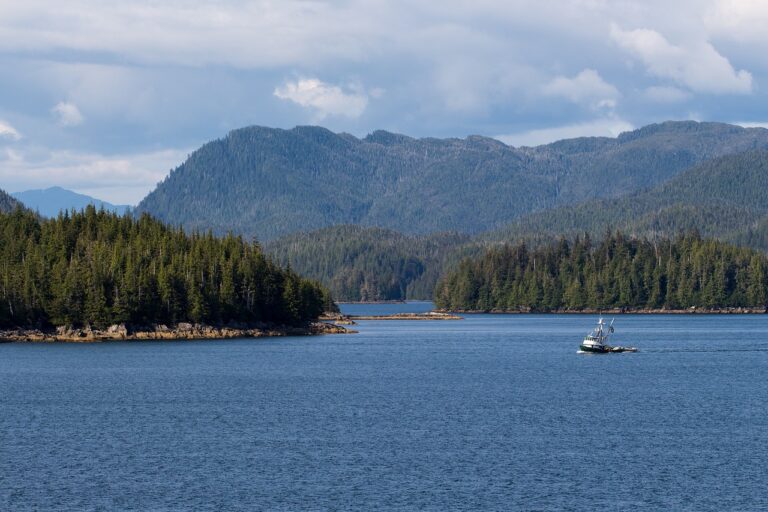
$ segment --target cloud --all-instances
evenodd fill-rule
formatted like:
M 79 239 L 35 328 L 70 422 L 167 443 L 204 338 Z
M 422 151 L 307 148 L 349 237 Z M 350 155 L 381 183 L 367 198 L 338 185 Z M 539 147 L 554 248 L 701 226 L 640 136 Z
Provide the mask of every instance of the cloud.
M 704 14 L 703 21 L 709 32 L 718 36 L 733 40 L 766 42 L 766 33 L 765 28 L 768 23 L 768 4 L 763 0 L 716 0 L 712 6 Z
M 618 118 L 605 118 L 586 122 L 548 128 L 538 129 L 512 134 L 495 136 L 495 138 L 507 144 L 514 146 L 535 146 L 550 143 L 558 140 L 582 137 L 600 136 L 605 137 L 615 137 L 624 132 L 635 129 L 630 123 Z
M 668 86 L 652 86 L 645 89 L 644 96 L 650 101 L 658 103 L 676 103 L 684 101 L 690 98 L 691 95 L 687 92 L 676 87 Z
M 610 32 L 611 38 L 622 48 L 643 62 L 649 73 L 657 77 L 666 78 L 697 92 L 721 94 L 732 93 L 743 94 L 752 92 L 752 76 L 748 71 L 742 70 L 736 71 L 727 59 L 722 56 L 708 41 L 695 41 L 682 46 L 673 45 L 659 32 L 649 29 L 623 30 L 614 24 Z
M 79 126 L 84 120 L 83 116 L 75 103 L 65 102 L 60 102 L 52 108 L 51 113 L 57 118 L 57 122 L 60 126 L 67 127 Z
M 358 4 L 347 8 L 334 2 L 308 2 L 300 0 L 273 2 L 266 0 L 198 0 L 159 2 L 152 0 L 137 0 L 119 4 L 97 0 L 71 0 L 67 5 L 49 0 L 29 0 L 25 2 L 0 2 L 0 47 L 6 50 L 29 53 L 59 51 L 81 54 L 118 55 L 130 63 L 192 66 L 225 65 L 246 68 L 284 64 L 305 64 L 337 57 L 363 59 L 366 47 L 354 43 L 383 31 L 375 28 L 377 9 L 373 6 L 365 16 L 360 15 L 364 6 Z
M 585 69 L 571 79 L 560 75 L 544 86 L 543 91 L 544 95 L 563 97 L 576 104 L 583 104 L 595 110 L 615 108 L 617 100 L 620 94 L 616 87 L 608 83 L 594 69 Z
M 761 86 L 768 76 L 768 61 L 761 57 L 768 49 L 768 3 L 763 0 L 550 0 L 446 0 L 442 2 L 410 2 L 403 0 L 211 0 L 106 2 L 102 0 L 28 0 L 0 2 L 0 118 L 12 121 L 14 130 L 0 134 L 0 151 L 23 133 L 22 142 L 13 142 L 14 149 L 28 143 L 78 154 L 107 155 L 152 152 L 158 147 L 186 147 L 221 136 L 234 128 L 254 123 L 284 128 L 315 121 L 332 129 L 362 135 L 379 127 L 417 136 L 463 136 L 474 133 L 552 138 L 588 134 L 608 134 L 618 118 L 634 125 L 686 117 L 691 110 L 705 120 L 768 119 L 768 92 Z M 48 108 L 60 102 L 73 104 L 86 119 L 76 129 L 62 130 L 53 121 L 68 122 Z M 349 85 L 350 76 L 364 86 Z M 750 92 L 723 97 L 712 94 Z
M 57 150 L 51 151 L 38 147 L 27 147 L 22 149 L 0 151 L 0 182 L 7 191 L 20 191 L 37 188 L 45 188 L 56 185 L 90 195 L 117 204 L 136 204 L 162 180 L 169 172 L 183 161 L 190 151 L 170 149 L 140 153 L 117 155 L 106 155 L 98 153 Z
M 325 83 L 315 78 L 303 78 L 293 81 L 289 81 L 274 90 L 274 96 L 293 102 L 303 107 L 312 109 L 320 120 L 328 116 L 342 116 L 350 118 L 359 118 L 368 106 L 369 96 L 360 86 L 353 86 L 347 92 L 338 86 Z M 381 91 L 376 89 L 376 94 L 380 97 Z
M 13 141 L 17 141 L 21 139 L 21 135 L 13 126 L 8 123 L 4 121 L 0 120 L 0 139 L 9 139 Z

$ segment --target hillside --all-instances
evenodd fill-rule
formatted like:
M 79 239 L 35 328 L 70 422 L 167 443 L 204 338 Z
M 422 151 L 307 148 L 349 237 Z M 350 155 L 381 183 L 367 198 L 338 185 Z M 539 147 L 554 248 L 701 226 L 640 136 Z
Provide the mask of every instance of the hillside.
M 504 229 L 471 237 L 464 235 L 445 235 L 410 236 L 389 230 L 348 226 L 327 228 L 307 233 L 290 235 L 267 244 L 264 248 L 284 264 L 290 263 L 299 273 L 321 281 L 341 300 L 414 299 L 430 298 L 438 277 L 464 257 L 477 255 L 486 249 L 507 241 L 527 243 L 529 247 L 543 246 L 564 235 L 571 238 L 586 231 L 594 237 L 602 236 L 607 229 L 621 229 L 636 236 L 669 237 L 692 230 L 744 246 L 768 250 L 768 150 L 753 150 L 707 161 L 654 188 L 619 198 L 595 200 L 568 207 L 562 207 L 526 216 Z
M 0 190 L 0 213 L 6 213 L 14 211 L 17 207 L 24 206 L 15 199 L 13 197 L 2 190 Z
M 126 205 L 116 205 L 82 194 L 77 193 L 60 187 L 52 187 L 45 189 L 29 190 L 12 194 L 14 198 L 21 202 L 30 209 L 37 212 L 46 217 L 56 217 L 61 211 L 82 210 L 89 205 L 93 205 L 98 209 L 102 209 L 116 213 L 120 215 L 124 214 L 130 207 Z
M 671 236 L 679 232 L 695 229 L 704 234 L 764 249 L 768 247 L 757 232 L 764 231 L 768 221 L 768 150 L 752 150 L 706 161 L 651 189 L 618 198 L 596 200 L 536 213 L 522 218 L 503 229 L 483 235 L 484 240 L 513 240 L 519 238 L 529 238 L 534 234 L 545 239 L 585 232 L 600 234 L 611 227 L 638 235 Z
M 288 265 L 301 275 L 321 282 L 328 287 L 335 298 L 348 301 L 402 300 L 409 299 L 431 299 L 434 287 L 444 268 L 459 261 L 461 257 L 479 254 L 479 247 L 472 244 L 469 236 L 452 233 L 443 233 L 420 236 L 410 236 L 390 230 L 347 225 L 325 228 L 312 232 L 289 235 L 265 245 L 265 251 L 283 265 Z
M 289 130 L 254 127 L 239 129 L 198 149 L 138 205 L 137 212 L 148 212 L 167 222 L 195 230 L 232 231 L 267 241 L 288 234 L 342 224 L 385 227 L 413 235 L 449 231 L 472 234 L 499 228 L 526 214 L 599 197 L 615 197 L 657 185 L 702 160 L 749 149 L 768 147 L 768 129 L 749 129 L 718 123 L 668 122 L 626 133 L 616 138 L 579 138 L 533 148 L 513 148 L 493 139 L 475 136 L 464 139 L 417 139 L 378 130 L 362 139 L 316 127 L 299 127 Z

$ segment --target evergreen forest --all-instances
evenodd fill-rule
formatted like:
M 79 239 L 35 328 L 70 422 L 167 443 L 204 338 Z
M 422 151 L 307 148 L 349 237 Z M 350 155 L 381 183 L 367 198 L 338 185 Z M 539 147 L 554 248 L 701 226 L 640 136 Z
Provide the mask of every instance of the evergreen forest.
M 435 284 L 445 268 L 457 263 L 464 257 L 481 254 L 480 247 L 470 244 L 470 236 L 453 233 L 442 233 L 420 236 L 410 236 L 390 230 L 347 225 L 331 227 L 308 233 L 293 234 L 265 244 L 265 250 L 283 265 L 289 265 L 302 275 L 318 280 L 328 287 L 334 297 L 348 301 L 423 300 L 431 299 Z
M 281 268 L 264 254 L 260 246 L 233 235 L 217 238 L 210 234 L 186 234 L 180 229 L 171 228 L 146 215 L 139 218 L 120 216 L 90 206 L 81 212 L 66 212 L 51 220 L 46 220 L 27 210 L 19 208 L 10 213 L 0 214 L 0 327 L 89 326 L 102 329 L 112 324 L 125 323 L 136 326 L 190 322 L 217 325 L 228 323 L 302 325 L 318 317 L 323 311 L 334 307 L 330 296 L 319 284 L 302 278 L 291 270 Z
M 694 232 L 671 239 L 637 239 L 610 232 L 601 240 L 594 244 L 588 235 L 569 241 L 563 238 L 557 243 L 532 249 L 523 244 L 501 246 L 489 250 L 480 258 L 464 260 L 438 283 L 435 293 L 435 302 L 438 307 L 450 310 L 485 311 L 545 311 L 619 308 L 656 309 L 751 307 L 765 307 L 768 265 L 768 256 L 752 249 L 732 246 L 716 240 L 703 238 Z

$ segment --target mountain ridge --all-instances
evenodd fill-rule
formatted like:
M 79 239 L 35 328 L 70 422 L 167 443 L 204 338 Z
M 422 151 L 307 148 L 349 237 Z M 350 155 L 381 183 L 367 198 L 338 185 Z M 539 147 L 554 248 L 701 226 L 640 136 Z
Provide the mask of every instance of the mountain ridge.
M 148 212 L 167 222 L 193 230 L 211 230 L 220 234 L 230 231 L 267 241 L 287 234 L 343 224 L 383 227 L 411 234 L 451 231 L 473 234 L 500 228 L 530 213 L 577 203 L 600 196 L 616 197 L 662 183 L 699 162 L 725 154 L 768 146 L 768 130 L 716 123 L 700 123 L 688 121 L 654 124 L 613 138 L 582 138 L 565 140 L 542 146 L 514 148 L 489 137 L 469 136 L 463 139 L 418 138 L 377 130 L 363 138 L 333 132 L 321 127 L 301 126 L 286 130 L 254 126 L 231 131 L 227 136 L 207 143 L 197 150 L 140 203 L 136 212 Z
M 485 240 L 506 240 L 529 236 L 533 233 L 554 237 L 585 232 L 596 234 L 609 228 L 619 229 L 640 235 L 654 232 L 672 236 L 678 232 L 695 228 L 708 236 L 724 237 L 729 241 L 736 231 L 742 231 L 751 224 L 755 225 L 768 216 L 768 150 L 758 149 L 724 156 L 705 161 L 654 187 L 617 198 L 607 198 L 549 210 L 528 215 L 499 230 L 481 235 Z
M 131 207 L 127 205 L 117 205 L 83 194 L 72 191 L 59 186 L 55 186 L 44 189 L 34 189 L 13 193 L 12 196 L 30 209 L 50 218 L 58 216 L 61 211 L 82 210 L 89 205 L 93 205 L 98 209 L 103 209 L 114 212 L 120 215 L 125 214 Z
M 21 203 L 6 192 L 0 188 L 0 213 L 9 213 L 20 207 L 24 207 Z

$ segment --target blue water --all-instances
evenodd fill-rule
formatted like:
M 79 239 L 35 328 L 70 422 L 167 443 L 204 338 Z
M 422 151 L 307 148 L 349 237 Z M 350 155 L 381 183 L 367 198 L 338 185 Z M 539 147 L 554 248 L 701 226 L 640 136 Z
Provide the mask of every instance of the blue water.
M 616 342 L 640 347 L 639 354 L 576 355 L 579 340 L 592 326 L 593 316 L 515 316 L 472 316 L 456 322 L 369 321 L 358 324 L 359 335 L 227 341 L 0 345 L 0 510 L 470 510 L 759 510 L 768 508 L 768 414 L 768 316 L 618 316 Z
M 399 303 L 380 303 L 376 304 L 354 303 L 344 303 L 340 305 L 342 312 L 349 315 L 376 315 L 406 313 L 423 313 L 433 310 L 435 306 L 432 301 L 410 301 Z

